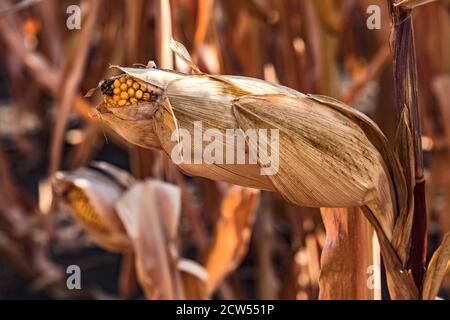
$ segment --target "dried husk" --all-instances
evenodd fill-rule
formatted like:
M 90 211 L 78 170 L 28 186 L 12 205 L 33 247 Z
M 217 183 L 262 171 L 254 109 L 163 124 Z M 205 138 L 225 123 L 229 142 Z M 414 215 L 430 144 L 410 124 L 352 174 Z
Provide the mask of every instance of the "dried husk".
M 185 128 L 193 136 L 194 122 L 201 121 L 203 132 L 208 129 L 218 129 L 223 135 L 223 140 L 226 144 L 225 129 L 238 129 L 244 132 L 248 129 L 278 129 L 280 134 L 279 153 L 279 171 L 271 176 L 261 175 L 261 168 L 266 159 L 258 159 L 258 164 L 233 165 L 229 164 L 179 164 L 180 169 L 189 175 L 199 176 L 244 186 L 277 192 L 287 201 L 296 205 L 312 207 L 361 207 L 377 231 L 383 255 L 387 255 L 388 279 L 397 279 L 405 282 L 399 286 L 409 292 L 402 294 L 400 288 L 392 289 L 392 298 L 416 297 L 418 291 L 414 284 L 409 282 L 406 270 L 409 246 L 411 201 L 410 186 L 411 177 L 405 178 L 399 158 L 379 128 L 365 115 L 338 101 L 324 96 L 305 95 L 294 90 L 252 78 L 201 74 L 185 75 L 167 70 L 150 69 L 140 70 L 121 68 L 125 73 L 149 84 L 162 91 L 153 118 L 153 130 L 138 119 L 134 120 L 136 131 L 124 130 L 131 120 L 122 120 L 109 114 L 109 124 L 120 134 L 130 141 L 138 141 L 140 146 L 161 149 L 169 155 L 176 149 L 181 136 L 171 140 L 173 133 Z M 404 125 L 400 135 L 404 138 L 409 134 L 408 125 Z M 143 145 L 144 136 L 151 136 L 150 142 Z M 103 118 L 106 107 L 100 105 L 99 110 Z M 124 107 L 124 112 L 130 112 L 134 106 Z M 408 148 L 407 142 L 397 149 Z M 247 143 L 248 151 L 253 147 Z M 396 281 L 389 281 L 392 287 Z
M 72 172 L 59 172 L 55 174 L 53 181 L 53 187 L 58 196 L 71 207 L 70 211 L 76 219 L 80 221 L 85 229 L 95 242 L 108 249 L 114 251 L 124 252 L 132 250 L 132 244 L 127 235 L 123 225 L 114 208 L 114 204 L 122 195 L 128 187 L 94 170 L 86 168 L 81 168 Z M 125 179 L 132 181 L 131 176 Z M 102 164 L 103 168 L 109 165 Z M 125 171 L 120 174 L 126 175 Z
M 75 215 L 81 222 L 85 229 L 95 242 L 106 249 L 123 253 L 134 256 L 133 264 L 136 269 L 137 278 L 147 298 L 152 299 L 180 299 L 184 297 L 191 298 L 197 297 L 206 298 L 206 283 L 207 273 L 201 266 L 189 268 L 183 266 L 195 264 L 193 262 L 179 263 L 177 252 L 175 245 L 181 208 L 180 191 L 176 186 L 155 180 L 147 180 L 143 182 L 138 182 L 126 172 L 106 163 L 94 163 L 91 168 L 83 168 L 70 172 L 58 172 L 54 177 L 53 186 L 56 193 L 71 206 Z M 82 195 L 77 198 L 78 203 L 82 201 L 82 206 L 74 203 L 70 195 L 74 190 Z M 185 282 L 195 285 L 196 289 L 182 287 Z
M 262 176 L 260 172 L 261 166 L 257 164 L 236 165 L 224 164 L 181 164 L 180 169 L 190 175 L 225 181 L 243 186 L 279 192 L 288 201 L 298 205 L 318 207 L 354 207 L 366 204 L 375 212 L 387 235 L 391 238 L 397 207 L 396 191 L 394 187 L 394 179 L 402 182 L 399 167 L 391 167 L 399 164 L 382 133 L 367 117 L 344 105 L 336 106 L 337 102 L 326 100 L 322 97 L 308 96 L 299 93 L 295 96 L 286 94 L 287 88 L 269 84 L 262 85 L 262 80 L 254 80 L 256 96 L 238 86 L 244 82 L 248 91 L 253 80 L 241 78 L 235 83 L 231 77 L 200 75 L 187 76 L 171 81 L 167 84 L 158 83 L 159 87 L 166 88 L 153 118 L 143 122 L 139 119 L 135 119 L 136 130 L 129 130 L 131 120 L 123 120 L 108 113 L 108 123 L 114 122 L 113 129 L 130 141 L 145 147 L 161 148 L 170 155 L 178 141 L 172 141 L 171 136 L 176 127 L 194 131 L 194 121 L 202 121 L 203 130 L 218 129 L 225 135 L 225 129 L 256 129 L 260 128 L 279 129 L 281 133 L 280 146 L 280 171 L 273 176 Z M 157 78 L 160 70 L 149 69 L 145 78 L 149 79 L 152 75 Z M 148 127 L 152 122 L 159 142 L 153 143 L 154 137 Z M 143 145 L 142 140 L 152 137 L 150 144 Z M 346 188 L 336 186 L 344 181 Z M 133 106 L 124 109 L 132 111 Z M 384 161 L 384 157 L 394 161 Z M 405 188 L 404 181 L 400 188 Z
M 431 259 L 424 277 L 422 288 L 422 300 L 434 300 L 438 293 L 442 283 L 446 275 L 450 270 L 450 233 L 447 233 L 438 249 L 434 253 Z
M 177 187 L 159 181 L 152 180 L 133 185 L 115 204 L 115 207 L 133 244 L 136 259 L 135 263 L 138 279 L 148 299 L 181 299 L 183 294 L 180 276 L 177 269 L 177 253 L 174 241 L 175 240 L 180 210 L 180 193 Z

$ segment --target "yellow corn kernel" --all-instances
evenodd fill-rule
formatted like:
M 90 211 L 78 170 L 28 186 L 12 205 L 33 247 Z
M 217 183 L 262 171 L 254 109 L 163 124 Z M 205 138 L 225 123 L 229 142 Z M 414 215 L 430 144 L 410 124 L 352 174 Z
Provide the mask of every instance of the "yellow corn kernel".
M 119 88 L 121 83 L 120 82 L 117 78 L 114 82 L 114 88 Z
M 115 87 L 113 91 L 114 95 L 119 95 L 121 91 L 121 89 L 117 87 Z
M 134 97 L 135 95 L 135 90 L 133 88 L 129 88 L 127 92 L 129 96 L 130 97 Z
M 144 93 L 140 90 L 137 90 L 135 93 L 135 98 L 140 99 L 142 98 L 143 94 Z
M 127 102 L 126 100 L 119 100 L 118 103 L 119 106 L 125 106 Z
M 143 95 L 142 99 L 145 101 L 149 101 L 150 99 L 150 94 L 147 92 L 146 91 Z
M 120 87 L 121 92 L 122 91 L 126 91 L 128 87 L 125 83 L 122 83 Z
M 134 81 L 132 87 L 135 91 L 139 89 L 140 87 L 139 83 L 135 82 Z
M 133 104 L 135 104 L 139 101 L 135 98 L 130 98 L 130 102 Z
M 146 92 L 147 90 L 147 88 L 146 87 L 141 85 L 140 87 L 141 91 Z
M 120 94 L 120 98 L 124 100 L 128 100 L 129 98 L 129 96 L 127 92 L 123 92 Z
M 98 231 L 105 233 L 108 232 L 108 228 L 103 222 L 101 218 L 96 211 L 83 191 L 75 187 L 69 191 L 67 195 L 67 199 L 73 210 L 76 215 L 85 223 L 91 227 L 93 227 Z
M 126 81 L 126 77 L 122 77 L 121 79 L 120 77 L 120 81 L 121 83 L 125 83 Z
M 128 79 L 126 82 L 127 86 L 130 87 L 133 85 L 133 80 L 132 79 Z
M 120 101 L 120 96 L 118 95 L 114 95 L 113 98 L 114 103 L 118 103 L 119 99 Z

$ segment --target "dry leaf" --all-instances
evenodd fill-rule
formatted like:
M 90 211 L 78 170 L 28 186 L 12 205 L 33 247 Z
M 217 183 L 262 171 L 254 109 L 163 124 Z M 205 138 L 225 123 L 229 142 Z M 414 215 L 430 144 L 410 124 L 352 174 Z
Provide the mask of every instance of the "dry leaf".
M 115 207 L 133 244 L 134 251 L 136 256 L 136 267 L 138 280 L 148 299 L 182 299 L 182 290 L 180 276 L 177 270 L 177 255 L 174 240 L 174 234 L 178 221 L 180 205 L 180 195 L 177 187 L 161 182 L 152 180 L 136 184 L 115 203 Z
M 170 48 L 185 62 L 189 65 L 194 73 L 200 74 L 202 73 L 196 65 L 194 64 L 190 55 L 186 48 L 182 44 L 178 42 L 173 39 L 171 39 L 170 44 Z
M 447 233 L 438 249 L 434 253 L 431 259 L 424 277 L 422 288 L 422 299 L 427 300 L 434 300 L 438 293 L 442 282 L 445 276 L 450 270 L 450 233 Z
M 213 241 L 206 260 L 205 267 L 208 273 L 207 291 L 210 296 L 230 272 L 237 268 L 247 252 L 259 196 L 259 192 L 257 190 L 233 186 L 228 191 L 223 200 L 221 207 L 221 214 L 217 223 Z
M 185 298 L 191 300 L 204 300 L 208 299 L 207 286 L 208 276 L 208 272 L 199 264 L 191 260 L 185 259 L 180 259 L 178 263 L 178 267 L 183 285 L 183 290 Z
M 90 235 L 98 244 L 108 249 L 120 251 L 129 254 L 133 253 L 138 281 L 149 299 L 178 299 L 183 296 L 180 277 L 177 267 L 178 259 L 175 244 L 177 233 L 180 210 L 180 192 L 177 187 L 160 181 L 150 180 L 138 183 L 126 172 L 105 163 L 94 163 L 92 168 L 82 168 L 72 172 L 60 172 L 56 174 L 53 183 L 55 191 L 71 206 L 74 212 Z M 129 293 L 130 289 L 124 291 Z
M 413 9 L 419 6 L 434 2 L 439 0 L 402 0 L 395 3 L 395 6 L 399 6 L 406 9 Z

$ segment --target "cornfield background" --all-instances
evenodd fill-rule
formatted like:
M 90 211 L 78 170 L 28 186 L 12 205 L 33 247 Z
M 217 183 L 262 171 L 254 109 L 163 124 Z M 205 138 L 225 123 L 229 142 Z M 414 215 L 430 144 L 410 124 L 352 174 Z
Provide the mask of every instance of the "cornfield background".
M 209 74 L 243 75 L 284 85 L 301 92 L 327 95 L 350 105 L 371 117 L 390 140 L 394 142 L 397 123 L 391 19 L 387 0 L 84 0 L 77 3 L 81 10 L 81 29 L 72 31 L 65 24 L 71 13 L 66 11 L 73 1 L 59 0 L 23 1 L 0 0 L 0 145 L 0 298 L 101 299 L 113 298 L 134 299 L 151 298 L 284 299 L 379 299 L 388 297 L 384 272 L 381 268 L 378 245 L 371 226 L 358 208 L 318 209 L 293 206 L 274 193 L 253 190 L 203 178 L 184 176 L 161 152 L 131 145 L 92 114 L 101 98 L 98 94 L 89 99 L 83 96 L 101 80 L 113 75 L 109 65 L 130 66 L 154 61 L 158 67 L 189 72 L 185 63 L 170 51 L 169 41 L 171 37 L 184 44 L 199 68 Z M 412 10 L 421 114 L 426 207 L 428 261 L 450 228 L 450 2 L 443 0 L 422 5 Z M 84 228 L 60 199 L 88 202 L 78 210 L 90 210 L 88 201 L 78 194 L 52 191 L 52 178 L 62 169 L 65 181 L 89 173 L 93 182 L 127 189 L 137 181 L 164 181 L 178 187 L 181 214 L 168 223 L 156 218 L 142 231 L 134 250 L 124 251 L 107 248 L 90 236 L 96 231 Z M 131 210 L 143 215 L 152 204 L 167 201 L 157 185 L 152 185 L 151 191 L 136 190 L 123 206 L 137 204 Z M 66 268 L 71 265 L 80 266 L 82 290 L 68 290 Z M 367 24 L 371 4 L 381 8 L 381 29 L 368 29 Z M 439 297 L 448 299 L 449 277 L 443 281 Z M 128 240 L 119 238 L 118 243 L 128 248 Z M 177 259 L 170 256 L 175 247 Z M 176 294 L 182 285 L 183 295 Z

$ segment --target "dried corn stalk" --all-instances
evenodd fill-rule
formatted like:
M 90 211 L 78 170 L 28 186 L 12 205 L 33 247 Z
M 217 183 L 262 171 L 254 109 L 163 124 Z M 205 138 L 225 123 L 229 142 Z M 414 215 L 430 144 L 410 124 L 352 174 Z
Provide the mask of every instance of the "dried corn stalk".
M 320 299 L 333 300 L 337 299 L 342 300 L 377 300 L 381 299 L 381 276 L 379 250 L 378 244 L 376 243 L 373 229 L 364 217 L 362 213 L 358 208 L 338 209 L 332 209 L 324 208 L 320 210 L 326 230 L 326 241 L 323 249 L 321 258 L 320 287 Z
M 322 96 L 306 95 L 291 89 L 256 79 L 234 76 L 198 74 L 188 75 L 169 70 L 124 68 L 118 67 L 126 76 L 146 87 L 155 97 L 152 101 L 120 107 L 105 102 L 98 106 L 99 116 L 110 126 L 127 140 L 142 147 L 160 149 L 176 160 L 180 169 L 188 174 L 279 193 L 286 201 L 298 205 L 312 207 L 362 207 L 380 235 L 381 247 L 387 258 L 387 269 L 391 285 L 393 298 L 413 298 L 418 296 L 417 288 L 409 283 L 410 279 L 406 269 L 410 237 L 410 205 L 411 197 L 404 174 L 399 159 L 380 130 L 368 117 L 336 100 Z M 270 161 L 267 155 L 259 154 L 255 164 L 194 163 L 183 160 L 195 158 L 196 154 L 204 155 L 202 147 L 195 146 L 187 153 L 180 147 L 184 142 L 181 131 L 188 132 L 193 136 L 200 122 L 203 130 L 214 129 L 219 131 L 221 140 L 227 145 L 226 130 L 238 130 L 245 132 L 250 129 L 279 130 L 279 149 L 271 153 L 280 160 L 273 176 L 262 173 Z M 180 43 L 172 42 L 172 49 L 198 73 L 186 49 Z M 256 153 L 257 146 L 246 140 L 247 153 Z M 393 289 L 397 282 L 404 283 L 398 291 Z

